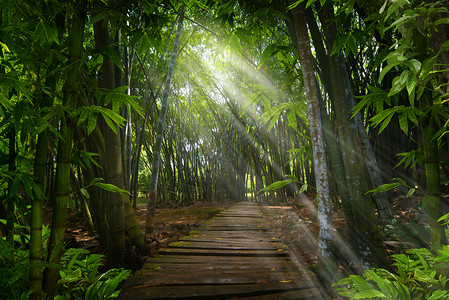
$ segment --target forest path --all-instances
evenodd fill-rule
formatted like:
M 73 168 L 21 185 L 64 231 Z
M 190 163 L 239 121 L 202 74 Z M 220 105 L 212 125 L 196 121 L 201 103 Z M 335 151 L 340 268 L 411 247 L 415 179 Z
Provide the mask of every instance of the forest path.
M 240 202 L 218 215 L 178 242 L 170 244 L 167 248 L 160 249 L 157 256 L 149 260 L 142 269 L 126 281 L 119 299 L 221 299 L 324 299 L 319 290 L 301 269 L 290 258 L 288 249 L 270 229 L 264 219 L 259 206 L 250 202 Z

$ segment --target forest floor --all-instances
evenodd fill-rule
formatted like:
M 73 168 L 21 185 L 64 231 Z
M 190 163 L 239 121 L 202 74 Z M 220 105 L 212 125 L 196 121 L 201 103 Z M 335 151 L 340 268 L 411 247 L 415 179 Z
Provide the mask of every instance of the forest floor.
M 288 245 L 290 252 L 294 258 L 305 265 L 312 272 L 316 263 L 318 226 L 314 202 L 308 199 L 314 199 L 313 195 L 289 199 L 281 203 L 273 201 L 264 203 L 263 211 L 267 221 L 272 228 L 282 239 L 284 244 Z M 155 220 L 155 234 L 146 237 L 147 241 L 152 249 L 152 255 L 159 248 L 164 247 L 184 236 L 188 235 L 190 231 L 194 230 L 205 221 L 232 205 L 232 202 L 199 202 L 194 205 L 183 208 L 163 208 L 157 209 Z M 384 242 L 389 254 L 402 252 L 407 248 L 417 246 L 422 248 L 422 240 L 413 240 L 413 236 L 422 237 L 423 233 L 419 231 L 423 223 L 421 219 L 420 204 L 420 199 L 416 198 L 407 199 L 401 196 L 396 198 L 391 204 L 393 214 L 399 225 L 387 229 Z M 68 247 L 85 248 L 94 253 L 105 253 L 105 246 L 99 244 L 95 236 L 88 232 L 87 228 L 83 223 L 83 218 L 81 213 L 74 214 L 69 211 L 67 231 Z M 333 219 L 334 235 L 340 237 L 347 242 L 347 230 L 343 210 L 338 208 L 333 210 Z M 146 208 L 144 204 L 140 204 L 135 213 L 143 232 L 144 227 Z M 340 266 L 340 273 L 345 274 L 347 266 Z

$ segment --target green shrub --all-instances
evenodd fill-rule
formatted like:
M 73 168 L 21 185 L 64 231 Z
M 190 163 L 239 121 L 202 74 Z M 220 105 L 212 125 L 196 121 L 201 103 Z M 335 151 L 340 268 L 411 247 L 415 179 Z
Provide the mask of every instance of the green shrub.
M 54 299 L 58 300 L 69 299 L 107 299 L 116 298 L 119 294 L 121 290 L 117 290 L 118 285 L 130 276 L 131 271 L 123 269 L 112 269 L 102 274 L 100 270 L 103 265 L 104 256 L 100 254 L 90 254 L 88 250 L 84 249 L 79 249 L 71 248 L 66 251 L 61 260 L 62 268 L 60 272 L 61 279 L 58 282 L 58 296 Z
M 0 299 L 29 299 L 29 290 L 30 286 L 28 278 L 28 251 L 20 249 L 15 249 L 6 242 L 4 238 L 0 238 Z

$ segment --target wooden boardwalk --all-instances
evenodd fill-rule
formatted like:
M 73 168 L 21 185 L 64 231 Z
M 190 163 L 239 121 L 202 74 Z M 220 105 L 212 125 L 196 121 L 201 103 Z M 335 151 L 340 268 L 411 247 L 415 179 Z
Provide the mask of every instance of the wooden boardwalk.
M 249 202 L 240 202 L 200 227 L 197 231 L 166 248 L 160 249 L 157 256 L 151 259 L 143 268 L 125 282 L 123 290 L 118 299 L 219 299 L 325 299 L 318 288 L 307 277 L 290 258 L 287 247 L 281 243 L 277 236 L 268 228 L 257 205 Z

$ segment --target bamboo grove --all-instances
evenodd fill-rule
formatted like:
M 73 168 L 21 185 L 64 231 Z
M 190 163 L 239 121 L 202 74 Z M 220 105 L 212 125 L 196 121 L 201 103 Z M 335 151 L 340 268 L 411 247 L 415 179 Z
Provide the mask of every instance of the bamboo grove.
M 148 248 L 134 213 L 138 201 L 148 201 L 147 234 L 151 233 L 155 208 L 187 206 L 198 201 L 250 200 L 267 203 L 301 195 L 316 195 L 319 235 L 319 272 L 325 279 L 335 272 L 332 257 L 332 209 L 342 207 L 348 227 L 350 246 L 346 253 L 358 272 L 367 267 L 388 265 L 388 258 L 381 240 L 381 228 L 393 220 L 389 202 L 395 194 L 387 191 L 394 188 L 405 194 L 423 193 L 429 215 L 430 237 L 436 247 L 447 242 L 443 228 L 437 221 L 443 214 L 442 182 L 448 179 L 447 152 L 448 12 L 448 1 L 291 1 L 278 0 L 266 1 L 144 1 L 52 0 L 42 1 L 0 0 L 0 56 L 1 200 L 0 213 L 2 242 L 17 248 L 29 242 L 29 278 L 33 299 L 41 299 L 43 289 L 50 299 L 55 295 L 64 240 L 67 208 L 79 212 L 92 232 L 106 248 L 106 266 L 121 267 L 132 265 L 129 253 L 147 254 Z M 42 238 L 43 206 L 52 208 L 51 234 L 47 240 Z M 17 240 L 15 226 L 24 227 L 30 240 Z

